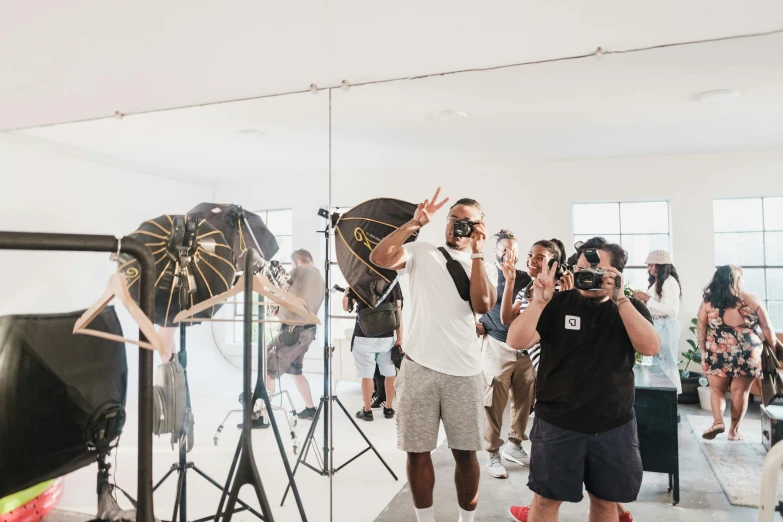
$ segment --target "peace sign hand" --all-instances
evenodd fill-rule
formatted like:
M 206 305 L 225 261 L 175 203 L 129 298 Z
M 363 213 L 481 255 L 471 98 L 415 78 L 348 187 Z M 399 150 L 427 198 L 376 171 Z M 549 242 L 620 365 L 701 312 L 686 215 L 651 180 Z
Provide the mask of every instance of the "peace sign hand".
M 550 266 L 545 265 L 537 277 L 534 283 L 532 301 L 542 304 L 546 304 L 552 299 L 555 289 L 555 280 L 558 264 L 556 261 Z
M 437 203 L 441 188 L 439 186 L 431 200 L 428 199 L 419 204 L 414 214 L 413 221 L 422 227 L 429 223 L 432 217 L 449 199 L 448 197 Z

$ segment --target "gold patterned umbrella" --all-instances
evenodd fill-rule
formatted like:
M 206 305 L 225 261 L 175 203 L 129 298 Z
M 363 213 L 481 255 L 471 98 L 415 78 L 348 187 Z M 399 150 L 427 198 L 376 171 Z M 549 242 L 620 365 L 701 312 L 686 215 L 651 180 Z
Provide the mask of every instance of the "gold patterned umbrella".
M 130 236 L 144 243 L 154 255 L 156 265 L 155 294 L 155 324 L 167 327 L 177 326 L 172 321 L 182 308 L 180 304 L 180 256 L 176 244 L 177 218 L 183 218 L 186 223 L 189 216 L 164 215 L 144 222 Z M 200 217 L 197 222 L 194 244 L 188 250 L 189 261 L 184 268 L 187 273 L 187 305 L 185 309 L 230 289 L 235 278 L 236 268 L 233 251 L 221 232 Z M 129 256 L 120 256 L 120 272 L 124 274 L 132 296 L 138 301 L 140 272 L 138 262 Z M 219 310 L 220 306 L 216 306 L 197 314 L 197 318 L 210 318 Z

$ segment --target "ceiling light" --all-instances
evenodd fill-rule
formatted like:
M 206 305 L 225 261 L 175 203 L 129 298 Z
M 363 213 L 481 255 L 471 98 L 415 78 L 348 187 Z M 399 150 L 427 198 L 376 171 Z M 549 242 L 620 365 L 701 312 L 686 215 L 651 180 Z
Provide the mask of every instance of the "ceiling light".
M 267 135 L 266 133 L 260 130 L 254 129 L 244 129 L 236 131 L 237 134 L 243 137 L 261 138 Z
M 469 116 L 466 112 L 454 111 L 449 110 L 447 111 L 441 111 L 430 113 L 430 118 L 439 121 L 454 122 L 466 120 Z
M 696 99 L 701 102 L 713 104 L 727 103 L 735 100 L 740 97 L 740 92 L 733 90 L 714 90 L 701 93 L 697 95 Z

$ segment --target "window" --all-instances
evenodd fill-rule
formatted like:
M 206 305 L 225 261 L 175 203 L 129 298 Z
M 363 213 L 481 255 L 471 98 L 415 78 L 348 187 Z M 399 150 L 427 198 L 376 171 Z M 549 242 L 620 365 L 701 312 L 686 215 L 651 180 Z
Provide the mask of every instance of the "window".
M 783 324 L 783 197 L 763 198 L 721 199 L 713 201 L 715 257 L 716 266 L 735 264 L 743 267 L 746 291 L 759 294 L 770 314 L 773 326 L 780 329 Z
M 575 242 L 584 241 L 596 236 L 601 236 L 609 241 L 621 244 L 628 253 L 628 260 L 624 274 L 625 282 L 635 290 L 645 290 L 649 287 L 646 259 L 649 252 L 660 249 L 670 251 L 670 231 L 668 202 L 631 202 L 589 203 L 573 204 L 573 226 Z
M 255 211 L 254 213 L 260 216 L 269 229 L 275 236 L 279 249 L 273 259 L 278 261 L 289 273 L 293 267 L 291 256 L 293 249 L 293 222 L 291 209 L 280 209 L 278 210 L 269 210 Z M 243 319 L 244 294 L 240 293 L 231 301 L 227 302 L 225 306 L 233 308 L 230 314 L 234 319 Z M 243 343 L 243 322 L 235 322 L 232 328 L 227 328 L 227 342 L 239 344 Z M 265 333 L 267 341 L 275 334 L 278 327 L 270 323 L 263 323 L 267 329 Z M 259 323 L 253 323 L 253 341 L 258 340 L 258 329 Z M 253 317 L 258 318 L 257 307 Z

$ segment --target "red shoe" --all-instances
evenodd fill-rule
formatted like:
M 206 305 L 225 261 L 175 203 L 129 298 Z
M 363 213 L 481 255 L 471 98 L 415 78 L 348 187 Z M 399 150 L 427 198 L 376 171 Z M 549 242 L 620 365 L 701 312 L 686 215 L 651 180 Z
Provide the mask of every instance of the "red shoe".
M 527 522 L 530 509 L 530 506 L 512 506 L 509 510 L 510 515 L 512 519 L 518 522 Z
M 634 519 L 629 511 L 626 511 L 626 512 L 619 516 L 619 522 L 633 522 Z

